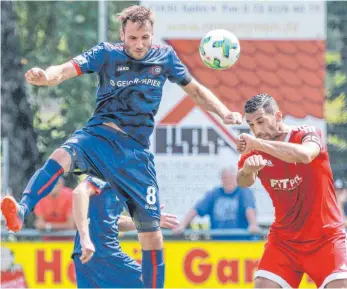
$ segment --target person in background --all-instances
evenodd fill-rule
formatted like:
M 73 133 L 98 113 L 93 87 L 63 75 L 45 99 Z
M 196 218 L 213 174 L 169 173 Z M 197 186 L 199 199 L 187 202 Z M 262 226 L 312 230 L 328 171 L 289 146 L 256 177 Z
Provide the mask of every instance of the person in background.
M 71 230 L 75 229 L 75 225 L 72 213 L 72 189 L 65 186 L 63 177 L 60 177 L 56 185 L 53 189 L 51 194 L 47 196 L 40 202 L 36 205 L 34 209 L 34 213 L 36 217 L 35 224 L 35 228 L 39 230 L 49 232 L 54 231 Z M 73 237 L 44 237 L 45 240 L 61 240 L 70 239 Z
M 257 224 L 256 219 L 255 201 L 253 193 L 250 189 L 237 187 L 236 176 L 236 170 L 229 168 L 224 168 L 221 174 L 221 178 L 222 186 L 216 188 L 206 193 L 204 197 L 189 211 L 182 221 L 180 226 L 173 230 L 177 234 L 182 233 L 196 216 L 198 215 L 202 217 L 208 215 L 210 218 L 210 229 L 248 229 L 251 234 L 260 233 L 260 229 Z M 224 239 L 227 237 L 214 237 L 212 239 Z

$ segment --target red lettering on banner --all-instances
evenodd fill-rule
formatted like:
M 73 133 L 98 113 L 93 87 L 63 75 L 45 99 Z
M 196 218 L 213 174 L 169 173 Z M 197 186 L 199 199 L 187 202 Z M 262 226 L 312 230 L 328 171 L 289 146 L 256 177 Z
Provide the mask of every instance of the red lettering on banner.
M 252 260 L 246 259 L 245 262 L 245 283 L 253 283 L 254 272 L 257 270 L 259 264 L 259 260 Z
M 51 261 L 46 261 L 45 258 L 45 251 L 43 250 L 38 250 L 36 260 L 37 258 L 37 283 L 45 283 L 45 273 L 46 271 L 50 271 L 53 273 L 53 277 L 54 283 L 61 283 L 61 251 L 59 250 L 53 250 L 53 256 Z
M 189 281 L 199 284 L 205 282 L 209 277 L 211 273 L 212 269 L 212 265 L 210 264 L 203 264 L 199 263 L 198 268 L 199 268 L 199 272 L 197 273 L 193 272 L 193 262 L 196 261 L 204 260 L 209 257 L 209 254 L 205 251 L 201 249 L 194 249 L 190 251 L 189 251 L 186 256 L 184 260 L 184 272 Z
M 74 263 L 71 261 L 68 266 L 67 269 L 67 275 L 69 280 L 74 284 L 76 284 L 76 280 L 75 269 Z
M 227 283 L 238 283 L 239 281 L 239 261 L 237 260 L 227 260 L 223 259 L 218 262 L 217 269 L 217 277 L 220 283 L 224 284 Z

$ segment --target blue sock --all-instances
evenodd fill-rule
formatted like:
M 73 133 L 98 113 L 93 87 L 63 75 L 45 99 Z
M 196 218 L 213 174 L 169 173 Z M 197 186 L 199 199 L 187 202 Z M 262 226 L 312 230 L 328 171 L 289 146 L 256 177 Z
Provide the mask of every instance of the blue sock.
M 159 250 L 142 250 L 142 272 L 144 287 L 147 288 L 164 288 L 165 272 L 165 266 L 163 258 L 163 249 Z
M 56 184 L 59 178 L 64 172 L 64 170 L 60 164 L 56 161 L 50 158 L 44 165 L 44 166 L 35 173 L 30 180 L 24 191 L 20 204 L 24 211 L 24 216 L 27 216 L 33 209 L 38 202 L 43 198 L 49 194 Z

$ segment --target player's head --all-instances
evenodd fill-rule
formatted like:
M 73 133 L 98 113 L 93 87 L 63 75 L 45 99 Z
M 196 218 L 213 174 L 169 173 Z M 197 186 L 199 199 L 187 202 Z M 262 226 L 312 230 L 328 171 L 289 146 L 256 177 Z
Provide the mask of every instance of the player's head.
M 124 48 L 128 55 L 136 59 L 142 59 L 148 52 L 151 47 L 152 43 L 153 35 L 154 13 L 149 9 L 142 6 L 135 5 L 127 8 L 118 14 L 118 18 L 121 24 L 120 37 L 124 44 Z
M 225 192 L 229 192 L 229 193 L 234 191 L 237 185 L 236 176 L 237 173 L 235 169 L 231 168 L 224 168 L 221 173 L 221 177 L 222 185 L 225 191 Z
M 276 139 L 279 135 L 280 130 L 280 126 L 282 123 L 282 114 L 279 110 L 278 105 L 274 98 L 267 94 L 258 94 L 247 101 L 244 108 L 245 116 L 246 120 L 249 125 L 251 130 L 257 138 L 272 140 Z

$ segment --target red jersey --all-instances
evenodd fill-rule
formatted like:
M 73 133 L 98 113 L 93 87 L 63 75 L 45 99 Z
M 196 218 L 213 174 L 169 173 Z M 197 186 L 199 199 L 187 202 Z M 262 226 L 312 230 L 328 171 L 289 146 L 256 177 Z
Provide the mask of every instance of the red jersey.
M 239 169 L 243 167 L 245 160 L 252 155 L 261 155 L 267 161 L 267 165 L 257 173 L 262 184 L 269 194 L 272 200 L 275 210 L 275 220 L 271 227 L 271 231 L 280 237 L 281 239 L 303 241 L 316 240 L 321 239 L 323 235 L 330 234 L 343 230 L 342 217 L 338 207 L 334 187 L 333 177 L 330 165 L 327 149 L 323 142 L 321 131 L 314 127 L 310 126 L 300 126 L 291 130 L 284 141 L 292 143 L 300 144 L 307 138 L 309 138 L 320 146 L 321 150 L 317 157 L 310 164 L 296 163 L 288 163 L 261 151 L 253 151 L 247 154 L 241 156 L 238 165 Z
M 67 222 L 68 218 L 72 218 L 72 189 L 67 187 L 63 187 L 61 192 L 57 197 L 53 197 L 51 194 L 42 199 L 35 207 L 34 211 L 37 216 L 43 217 L 44 221 L 51 223 L 56 223 Z

